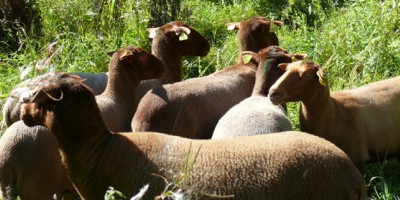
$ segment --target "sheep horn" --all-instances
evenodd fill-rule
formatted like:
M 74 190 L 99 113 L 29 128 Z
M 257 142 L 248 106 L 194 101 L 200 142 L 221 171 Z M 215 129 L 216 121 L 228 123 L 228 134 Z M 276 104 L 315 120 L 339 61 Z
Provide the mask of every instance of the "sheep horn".
M 191 31 L 189 28 L 182 26 L 180 26 L 176 28 L 176 35 L 180 35 L 182 32 L 188 35 L 192 32 Z
M 63 93 L 61 89 L 60 91 L 61 94 L 59 98 L 56 98 L 52 96 L 47 92 L 44 90 L 42 90 L 51 100 L 56 101 L 61 101 L 63 98 Z

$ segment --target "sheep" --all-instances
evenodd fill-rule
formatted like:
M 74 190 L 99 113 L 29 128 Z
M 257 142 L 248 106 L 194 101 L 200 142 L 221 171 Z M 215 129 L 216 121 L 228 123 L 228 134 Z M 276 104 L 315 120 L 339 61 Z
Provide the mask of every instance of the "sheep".
M 162 63 L 151 54 L 147 53 L 140 47 L 129 47 L 121 48 L 113 54 L 109 67 L 109 82 L 104 94 L 96 96 L 96 101 L 100 108 L 102 117 L 108 126 L 112 127 L 113 131 L 128 131 L 130 128 L 130 119 L 133 115 L 133 112 L 125 120 L 120 114 L 129 113 L 129 108 L 131 108 L 135 86 L 143 79 L 150 78 L 160 77 L 164 70 Z M 48 173 L 42 169 L 44 163 L 53 163 L 47 167 L 54 172 L 58 172 L 60 177 L 67 177 L 62 166 L 56 164 L 61 162 L 56 149 L 52 136 L 47 129 L 28 128 L 23 123 L 19 123 L 12 129 L 6 129 L 10 136 L 2 140 L 8 141 L 7 151 L 0 153 L 0 157 L 4 159 L 4 165 L 0 166 L 0 170 L 3 174 L 12 173 L 12 170 L 18 169 L 14 177 L 26 177 L 24 188 L 39 188 L 34 185 L 45 186 L 49 184 L 43 181 L 47 180 L 55 187 L 49 187 L 48 192 L 58 193 L 57 188 L 65 188 L 64 185 L 60 185 L 61 182 L 50 178 L 54 177 L 52 173 Z M 9 184 L 18 181 L 7 177 L 0 177 L 0 184 L 9 187 L 8 191 L 15 191 L 17 195 L 25 195 L 18 192 L 24 189 L 18 184 L 13 185 Z M 35 144 L 36 151 L 46 152 L 48 154 L 42 155 L 37 153 L 28 148 L 20 148 L 24 146 L 31 146 Z M 20 139 L 17 133 L 18 131 L 22 132 L 29 139 L 24 140 Z M 27 157 L 36 162 L 27 164 L 24 157 Z M 119 122 L 123 122 L 124 119 L 126 122 L 127 126 L 123 126 L 117 127 Z M 35 195 L 48 195 L 48 193 L 39 194 L 37 193 L 32 193 L 32 200 Z M 31 171 L 35 172 L 36 176 L 31 176 Z M 25 155 L 21 158 L 17 155 Z M 40 75 L 38 79 L 43 78 Z M 65 183 L 70 180 L 64 180 Z M 34 140 L 29 138 L 37 138 Z
M 207 55 L 210 49 L 210 46 L 207 40 L 193 28 L 188 26 L 186 23 L 178 21 L 174 21 L 165 24 L 164 26 L 155 28 L 149 28 L 149 37 L 152 38 L 152 54 L 154 55 L 164 64 L 165 70 L 164 76 L 160 79 L 143 80 L 138 87 L 135 96 L 136 99 L 133 107 L 136 108 L 141 98 L 151 89 L 156 86 L 182 81 L 183 77 L 183 73 L 182 60 L 184 56 L 199 56 L 203 57 Z
M 163 192 L 166 181 L 179 178 L 181 186 L 193 192 L 193 198 L 208 199 L 220 199 L 217 197 L 231 197 L 228 199 L 366 199 L 366 187 L 362 176 L 344 152 L 328 141 L 313 135 L 300 132 L 289 132 L 215 140 L 196 140 L 152 132 L 122 133 L 110 133 L 103 121 L 92 92 L 84 85 L 79 77 L 62 74 L 49 74 L 40 80 L 35 81 L 30 90 L 20 97 L 24 103 L 21 107 L 21 118 L 27 126 L 41 125 L 47 127 L 55 137 L 60 150 L 63 165 L 82 198 L 88 200 L 102 199 L 108 187 L 111 186 L 125 194 L 128 198 L 138 192 L 143 185 L 149 184 L 149 188 L 142 199 L 152 199 Z M 187 173 L 180 178 L 179 173 Z
M 225 68 L 207 76 L 196 78 L 188 79 L 184 81 L 172 84 L 167 84 L 155 87 L 144 95 L 137 106 L 136 111 L 131 124 L 132 131 L 154 131 L 159 132 L 196 139 L 210 139 L 216 124 L 228 109 L 250 96 L 255 82 L 255 72 L 258 64 L 253 62 L 246 64 L 240 62 L 236 64 Z M 266 23 L 260 23 L 262 17 L 259 17 L 239 24 L 238 44 L 241 50 L 258 52 L 261 47 L 253 45 L 253 38 L 257 38 L 259 44 L 269 45 L 270 37 L 265 37 L 266 34 L 270 34 L 264 25 Z
M 18 196 L 22 199 L 42 200 L 47 199 L 53 199 L 54 194 L 58 199 L 76 199 L 79 197 L 72 184 L 66 176 L 66 172 L 61 162 L 60 157 L 54 137 L 44 126 L 35 126 L 31 128 L 24 125 L 23 121 L 18 121 L 10 126 L 5 132 L 0 139 L 0 175 L 1 191 L 3 199 L 12 200 Z M 30 168 L 30 166 L 41 166 L 37 168 Z M 41 160 L 34 159 L 39 156 Z M 30 153 L 24 153 L 28 151 Z
M 102 115 L 107 126 L 112 131 L 131 131 L 130 123 L 135 111 L 133 106 L 135 102 L 135 93 L 138 86 L 142 80 L 157 78 L 161 78 L 164 73 L 164 67 L 160 60 L 153 55 L 146 52 L 143 48 L 131 46 L 129 47 L 121 48 L 112 55 L 109 67 L 109 77 L 106 89 L 101 95 L 96 96 L 96 100 L 99 105 Z
M 398 155 L 400 150 L 400 138 L 398 134 L 400 130 L 400 89 L 398 86 L 400 83 L 400 77 L 393 78 L 369 84 L 355 89 L 336 91 L 331 93 L 322 68 L 318 65 L 311 61 L 300 61 L 290 64 L 282 64 L 278 66 L 286 71 L 271 88 L 269 93 L 271 101 L 275 104 L 279 104 L 290 101 L 301 101 L 300 118 L 300 122 L 301 130 L 324 138 L 333 143 L 343 150 L 350 158 L 360 171 L 362 171 L 366 162 L 382 160 L 393 155 Z
M 285 110 L 282 105 L 274 106 L 267 96 L 269 91 L 269 87 L 272 85 L 272 81 L 276 80 L 283 74 L 283 70 L 278 74 L 274 69 L 281 63 L 292 62 L 292 56 L 302 60 L 307 55 L 301 54 L 289 54 L 285 51 L 276 51 L 276 47 L 271 47 L 260 50 L 258 54 L 251 52 L 242 52 L 246 55 L 253 57 L 250 59 L 259 59 L 258 63 L 259 63 L 256 75 L 255 87 L 253 89 L 252 96 L 242 101 L 230 109 L 218 122 L 213 132 L 212 139 L 234 137 L 244 135 L 252 135 L 288 131 L 293 130 L 290 121 L 286 115 Z
M 272 21 L 268 20 L 264 17 L 260 16 L 258 16 L 239 22 L 226 23 L 228 30 L 238 30 L 239 46 L 239 52 L 238 63 L 243 63 L 243 60 L 241 52 L 246 51 L 250 51 L 257 52 L 262 49 L 266 47 L 274 45 L 279 47 L 279 42 L 274 30 L 269 27 L 274 26 L 282 26 L 283 22 L 275 20 Z
M 26 79 L 20 83 L 10 92 L 3 105 L 3 110 L 2 108 L 3 116 L 3 122 L 7 127 L 11 126 L 14 122 L 19 121 L 20 109 L 20 102 L 18 102 L 19 97 L 24 88 L 25 84 L 31 79 Z M 81 77 L 85 79 L 85 83 L 91 88 L 92 88 L 95 94 L 101 94 L 105 89 L 108 77 L 108 73 L 100 73 L 96 74 L 90 73 L 71 73 Z

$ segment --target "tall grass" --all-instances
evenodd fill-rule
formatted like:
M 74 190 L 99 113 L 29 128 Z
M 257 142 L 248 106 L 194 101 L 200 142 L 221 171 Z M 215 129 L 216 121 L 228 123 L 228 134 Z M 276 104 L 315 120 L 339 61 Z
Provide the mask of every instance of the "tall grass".
M 324 66 L 329 80 L 331 90 L 357 87 L 364 84 L 394 76 L 400 75 L 400 30 L 399 26 L 400 12 L 400 0 L 330 0 L 326 1 L 316 0 L 222 0 L 181 0 L 181 9 L 177 14 L 177 20 L 185 21 L 205 36 L 212 45 L 209 55 L 203 58 L 192 57 L 184 60 L 184 78 L 203 76 L 236 62 L 238 52 L 236 32 L 226 31 L 225 23 L 243 20 L 256 15 L 262 15 L 272 19 L 284 21 L 285 25 L 277 31 L 281 46 L 291 52 L 308 54 L 310 59 Z M 20 42 L 19 50 L 0 52 L 0 95 L 1 102 L 21 79 L 21 73 L 26 77 L 33 76 L 50 70 L 74 72 L 107 72 L 108 57 L 106 53 L 123 46 L 132 45 L 141 46 L 150 52 L 150 43 L 146 29 L 151 18 L 149 10 L 151 6 L 148 1 L 138 0 L 134 1 L 118 0 L 71 0 L 67 1 L 57 0 L 38 0 L 36 5 L 40 11 L 40 16 L 42 24 L 41 37 L 31 37 L 33 30 L 20 30 L 17 35 Z M 369 197 L 373 199 L 394 199 L 400 195 L 400 164 L 390 159 L 368 166 L 364 175 L 368 187 Z M 289 116 L 297 130 L 298 128 L 298 103 L 290 103 L 289 108 Z

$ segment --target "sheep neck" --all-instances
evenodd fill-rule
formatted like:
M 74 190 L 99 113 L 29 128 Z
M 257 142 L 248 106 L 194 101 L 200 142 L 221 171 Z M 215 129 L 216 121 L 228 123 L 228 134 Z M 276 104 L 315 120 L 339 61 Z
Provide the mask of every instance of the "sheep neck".
M 273 69 L 275 66 L 276 60 L 274 59 L 266 59 L 262 64 L 257 70 L 256 75 L 255 85 L 253 89 L 252 96 L 268 96 L 269 90 L 270 88 L 279 77 L 278 73 L 274 73 Z
M 328 86 L 324 87 L 325 86 L 318 86 L 318 88 L 314 95 L 307 99 L 301 100 L 300 115 L 300 122 L 301 130 L 307 132 L 321 136 L 320 134 L 326 132 L 326 127 L 329 127 L 329 123 L 335 120 L 335 105 L 330 95 L 330 92 Z
M 129 67 L 123 65 L 117 61 L 111 61 L 109 69 L 109 76 L 106 88 L 102 96 L 106 96 L 126 106 L 133 106 L 135 98 L 134 97 L 135 92 L 140 81 L 137 77 L 132 76 L 132 69 L 128 69 Z
M 164 83 L 172 83 L 182 81 L 183 77 L 182 66 L 182 62 L 183 56 L 177 54 L 177 51 L 175 45 L 169 41 L 168 40 L 167 36 L 160 31 L 159 35 L 153 39 L 152 46 L 152 54 L 156 57 L 163 63 L 165 68 L 165 72 L 163 77 L 162 79 Z

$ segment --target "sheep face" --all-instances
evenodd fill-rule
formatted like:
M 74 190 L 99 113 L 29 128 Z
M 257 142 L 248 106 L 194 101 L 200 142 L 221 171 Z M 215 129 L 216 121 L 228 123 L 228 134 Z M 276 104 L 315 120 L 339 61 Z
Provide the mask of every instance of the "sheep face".
M 210 50 L 210 46 L 208 42 L 202 35 L 192 28 L 183 22 L 177 21 L 173 21 L 175 22 L 170 22 L 159 28 L 149 29 L 150 37 L 153 38 L 160 37 L 161 34 L 166 36 L 169 43 L 169 46 L 174 48 L 174 52 L 175 52 L 180 56 L 206 56 Z
M 294 60 L 302 60 L 308 55 L 304 54 L 288 54 L 286 50 L 277 46 L 272 46 L 262 49 L 257 53 L 246 51 L 242 52 L 243 58 L 243 62 L 246 63 L 252 61 L 259 66 L 256 73 L 257 79 L 255 88 L 258 88 L 255 90 L 253 90 L 253 94 L 259 95 L 263 95 L 267 96 L 270 88 L 282 75 L 285 71 L 276 66 L 281 63 L 290 63 Z M 251 57 L 249 61 L 249 56 Z
M 321 89 L 325 89 L 327 86 L 325 78 L 323 74 L 323 69 L 319 66 L 312 62 L 308 61 L 299 61 L 289 64 L 286 63 L 278 65 L 280 66 L 278 67 L 286 71 L 276 82 L 271 88 L 269 92 L 270 100 L 276 105 L 284 103 L 289 101 L 302 101 L 307 99 L 313 97 L 317 90 Z
M 242 50 L 258 51 L 265 47 L 273 45 L 279 45 L 278 39 L 274 31 L 275 27 L 280 26 L 284 23 L 280 21 L 270 21 L 265 18 L 266 17 L 258 16 L 248 20 L 240 22 L 227 23 L 228 30 L 238 30 L 238 38 L 240 38 L 239 44 L 239 48 Z
M 146 51 L 139 47 L 130 46 L 130 47 L 121 48 L 115 52 L 113 54 L 111 61 L 111 63 L 115 62 L 119 65 L 126 68 L 131 69 L 131 77 L 137 77 L 138 80 L 150 79 L 155 78 L 161 78 L 164 72 L 164 67 L 162 63 L 155 56 L 151 54 L 146 52 Z

